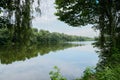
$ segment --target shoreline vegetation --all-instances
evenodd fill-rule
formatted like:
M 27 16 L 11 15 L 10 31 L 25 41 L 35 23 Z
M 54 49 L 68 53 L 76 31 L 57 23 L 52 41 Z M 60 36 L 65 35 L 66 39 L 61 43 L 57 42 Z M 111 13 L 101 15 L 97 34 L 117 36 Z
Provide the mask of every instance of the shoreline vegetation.
M 111 67 L 112 68 L 109 67 L 105 67 L 102 71 L 98 71 L 94 68 L 92 67 L 87 67 L 83 73 L 82 77 L 81 75 L 80 78 L 76 78 L 73 80 L 119 80 L 120 78 L 119 73 L 120 75 L 120 65 L 117 66 L 113 68 Z M 50 71 L 49 76 L 50 74 L 50 79 L 53 80 L 68 80 L 66 77 L 61 74 L 60 69 L 56 66 L 54 66 L 54 70 L 52 71 Z
M 11 42 L 13 44 L 19 43 L 22 44 L 20 43 L 27 44 L 25 43 L 32 44 L 54 44 L 67 42 L 78 41 L 93 41 L 94 39 L 95 38 L 91 38 L 82 36 L 69 35 L 62 33 L 54 32 L 50 32 L 46 30 L 39 30 L 35 28 L 32 28 L 29 33 L 28 35 L 23 35 L 27 33 L 22 32 L 24 33 L 21 33 L 19 37 L 16 37 L 12 35 L 11 34 L 8 29 L 0 29 L 0 45 L 5 45 L 9 44 L 10 46 Z M 18 42 L 17 39 L 17 38 L 19 38 Z M 25 38 L 28 37 L 27 39 Z M 29 34 L 29 38 L 28 36 Z

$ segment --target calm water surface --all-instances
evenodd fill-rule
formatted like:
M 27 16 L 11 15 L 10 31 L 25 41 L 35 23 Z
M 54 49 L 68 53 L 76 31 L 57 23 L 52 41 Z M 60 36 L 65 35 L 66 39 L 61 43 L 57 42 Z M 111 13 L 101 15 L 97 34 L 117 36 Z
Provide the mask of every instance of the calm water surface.
M 73 79 L 81 76 L 86 67 L 91 66 L 96 66 L 96 64 L 98 61 L 98 56 L 96 52 L 94 51 L 96 50 L 91 44 L 93 42 L 74 42 L 71 44 L 85 44 L 81 46 L 77 45 L 71 46 L 70 44 L 69 46 L 65 45 L 45 46 L 39 46 L 39 47 L 37 50 L 36 48 L 32 50 L 33 46 L 32 48 L 30 47 L 27 51 L 25 47 L 23 50 L 12 50 L 14 51 L 7 49 L 7 50 L 2 49 L 0 52 L 0 62 L 1 60 L 0 67 L 0 80 L 50 80 L 49 75 L 49 71 L 50 73 L 51 69 L 52 71 L 54 66 L 58 66 L 60 69 L 62 74 L 68 78 L 68 80 L 72 80 Z M 19 54 L 18 51 L 20 52 Z

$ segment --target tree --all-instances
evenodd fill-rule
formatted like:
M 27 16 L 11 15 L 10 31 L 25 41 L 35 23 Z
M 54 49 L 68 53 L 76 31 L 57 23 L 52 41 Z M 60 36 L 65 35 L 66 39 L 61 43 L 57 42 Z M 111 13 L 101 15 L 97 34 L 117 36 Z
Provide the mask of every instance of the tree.
M 99 17 L 95 17 L 98 15 L 98 11 L 95 11 L 98 5 L 97 4 L 96 0 L 56 0 L 56 2 L 55 2 L 57 6 L 56 5 L 57 12 L 56 14 L 59 18 L 58 19 L 65 22 L 66 23 L 70 24 L 68 25 L 77 26 L 91 24 L 95 23 L 98 18 Z
M 38 12 L 40 12 L 40 9 L 38 8 L 40 4 L 39 0 L 37 0 L 38 2 L 38 6 L 34 9 L 33 8 L 33 3 L 36 2 L 35 0 L 0 0 L 0 14 L 4 14 L 6 15 L 1 15 L 0 18 L 0 28 L 6 28 L 8 29 L 10 34 L 11 34 L 11 41 L 15 43 L 17 43 L 21 42 L 26 43 L 23 41 L 27 40 L 25 41 L 29 40 L 31 33 L 31 26 L 32 16 L 33 18 L 32 14 L 33 10 L 36 10 Z
M 103 41 L 104 43 L 104 39 L 102 39 L 104 36 L 106 34 L 111 36 L 111 39 L 114 46 L 116 41 L 112 40 L 116 33 L 115 33 L 116 31 L 115 30 L 117 29 L 117 25 L 115 25 L 119 23 L 119 21 L 116 21 L 120 18 L 119 17 L 118 13 L 120 9 L 116 7 L 119 7 L 120 5 L 118 4 L 119 0 L 107 0 L 109 1 L 101 0 L 56 0 L 56 7 L 57 11 L 56 15 L 57 15 L 59 20 L 63 21 L 68 24 L 72 26 L 78 26 L 90 24 L 97 24 L 97 25 L 96 29 L 97 28 L 100 30 L 101 34 L 101 38 Z M 101 45 L 103 45 L 102 43 Z
M 119 15 L 120 9 L 120 0 L 56 0 L 55 2 L 57 11 L 56 14 L 58 17 L 58 19 L 72 26 L 78 26 L 90 24 L 93 24 L 95 28 L 99 30 L 100 31 L 100 35 L 98 40 L 96 44 L 99 44 L 95 46 L 99 47 L 101 49 L 101 53 L 100 55 L 103 60 L 104 64 L 106 62 L 110 62 L 112 56 L 116 51 L 114 50 L 120 51 L 120 42 L 119 44 L 120 38 L 120 13 Z M 106 60 L 108 61 L 105 61 Z

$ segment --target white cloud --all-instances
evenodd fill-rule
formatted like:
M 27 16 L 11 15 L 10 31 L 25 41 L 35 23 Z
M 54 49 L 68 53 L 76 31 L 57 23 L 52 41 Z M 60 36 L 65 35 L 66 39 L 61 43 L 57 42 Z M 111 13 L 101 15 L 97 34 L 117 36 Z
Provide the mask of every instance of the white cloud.
M 88 26 L 83 26 L 80 28 L 75 28 L 71 31 L 68 33 L 72 35 L 72 34 L 77 35 L 86 36 L 90 37 L 94 37 L 99 35 L 99 31 L 95 31 L 92 27 L 92 25 L 86 25 Z

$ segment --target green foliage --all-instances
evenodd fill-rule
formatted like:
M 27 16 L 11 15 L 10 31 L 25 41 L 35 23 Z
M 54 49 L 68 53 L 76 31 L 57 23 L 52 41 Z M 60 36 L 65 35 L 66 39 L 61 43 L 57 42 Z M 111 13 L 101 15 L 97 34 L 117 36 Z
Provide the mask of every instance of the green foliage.
M 112 49 L 114 50 L 112 50 L 114 54 L 112 54 L 111 58 L 111 62 L 113 59 L 114 61 L 113 60 L 114 64 L 118 64 L 120 61 L 120 49 L 114 48 Z
M 67 35 L 68 34 L 59 33 L 55 32 L 51 33 L 48 31 L 43 30 L 37 31 L 33 30 L 34 38 L 32 41 L 33 42 L 35 42 L 36 39 L 37 43 L 42 44 L 52 44 L 64 42 L 73 41 L 85 41 L 94 40 L 92 38 L 79 36 Z
M 84 70 L 84 75 L 83 78 L 82 76 L 83 80 L 92 80 L 94 78 L 93 73 L 94 73 L 93 69 L 89 68 L 86 68 L 85 72 Z
M 83 78 L 82 76 L 80 79 L 76 79 L 79 80 L 119 80 L 120 78 L 119 73 L 120 75 L 120 66 L 119 65 L 114 68 L 105 67 L 104 70 L 100 71 L 93 72 L 93 69 L 89 68 L 90 69 L 87 68 L 84 72 Z
M 51 80 L 68 80 L 66 78 L 61 75 L 60 70 L 56 65 L 55 68 L 54 66 L 55 71 L 52 71 L 49 73 Z
M 93 68 L 88 68 L 90 67 L 86 68 L 86 70 L 84 72 L 83 76 L 80 78 L 74 79 L 77 80 L 119 80 L 120 78 L 119 73 L 120 75 L 120 65 L 119 65 L 114 68 L 105 67 L 104 70 L 100 71 L 97 71 Z M 58 67 L 55 67 L 56 72 L 55 70 L 55 72 L 53 71 L 50 72 L 51 78 L 51 80 L 63 80 L 65 79 L 66 80 L 65 78 L 63 79 L 62 79 L 63 77 L 62 75 L 61 77 L 60 71 Z
M 10 35 L 11 39 L 10 39 L 13 43 L 18 44 L 21 42 L 25 43 L 23 44 L 27 43 L 25 42 L 24 41 L 25 38 L 27 42 L 27 39 L 29 42 L 31 35 L 31 21 L 33 17 L 32 14 L 33 10 L 34 12 L 33 3 L 37 1 L 35 0 L 36 1 L 32 0 L 0 0 L 0 29 L 4 28 L 6 29 L 7 27 L 9 34 L 10 32 Z M 38 6 L 36 3 L 37 9 L 36 11 L 40 13 L 39 4 L 40 6 L 39 2 L 40 4 L 39 0 L 37 0 L 38 2 Z
M 8 44 L 8 43 L 10 39 L 10 35 L 8 31 L 8 29 L 0 29 L 0 43 L 1 45 Z
M 0 44 L 4 44 L 2 45 L 10 43 L 13 44 L 18 44 L 16 43 L 20 44 L 18 43 L 22 44 L 20 43 L 27 44 L 25 43 L 30 44 L 55 44 L 64 42 L 73 41 L 89 41 L 93 40 L 92 38 L 79 36 L 68 35 L 61 33 L 59 33 L 55 32 L 51 33 L 48 31 L 43 30 L 37 31 L 39 30 L 35 28 L 31 29 L 31 28 L 25 30 L 21 30 L 20 33 L 16 33 L 17 36 L 12 35 L 14 34 L 14 30 L 13 32 L 11 31 L 7 28 L 4 28 L 0 29 Z
M 119 74 L 113 71 L 116 69 L 111 69 L 108 67 L 107 67 L 102 71 L 97 73 L 97 77 L 96 78 L 100 80 L 118 80 L 119 78 L 120 77 L 115 75 Z
M 75 79 L 78 80 L 97 80 L 95 78 L 95 74 L 94 76 L 95 72 L 94 68 L 91 68 L 90 67 L 86 68 L 86 70 L 84 72 L 83 76 L 81 78 Z
M 97 10 L 97 5 L 96 0 L 56 0 L 55 2 L 57 11 L 56 15 L 57 15 L 59 20 L 64 21 L 64 22 L 70 24 L 68 25 L 77 26 L 86 25 L 90 23 L 92 24 L 95 23 L 98 18 L 96 16 L 98 15 L 96 11 L 94 10 Z

